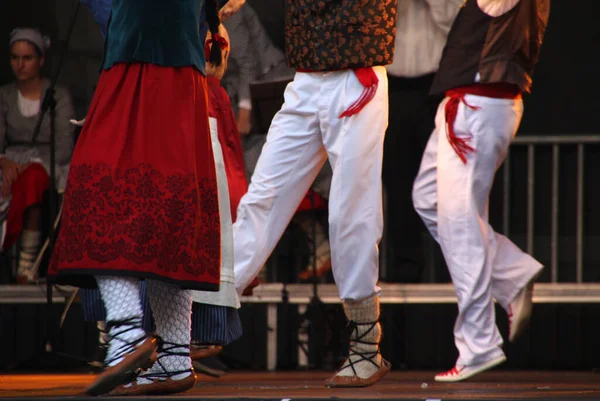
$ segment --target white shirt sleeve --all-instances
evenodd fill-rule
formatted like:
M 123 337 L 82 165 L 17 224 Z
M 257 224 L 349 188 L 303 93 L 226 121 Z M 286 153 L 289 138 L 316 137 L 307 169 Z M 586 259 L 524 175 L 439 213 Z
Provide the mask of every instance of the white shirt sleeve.
M 502 15 L 509 11 L 516 6 L 519 0 L 476 0 L 479 7 L 483 12 L 492 17 L 497 17 Z

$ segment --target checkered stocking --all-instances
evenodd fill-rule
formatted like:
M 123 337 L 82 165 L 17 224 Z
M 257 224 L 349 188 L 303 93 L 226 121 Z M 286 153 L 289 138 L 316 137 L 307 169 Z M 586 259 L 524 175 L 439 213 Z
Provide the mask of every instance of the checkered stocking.
M 163 282 L 154 280 L 148 280 L 148 293 L 156 326 L 156 334 L 161 339 L 159 347 L 158 359 L 152 368 L 137 378 L 138 384 L 146 384 L 153 380 L 170 378 L 176 380 L 185 378 L 190 375 L 192 367 L 189 352 L 189 346 L 191 338 L 191 317 L 192 305 L 191 292 Z
M 109 346 L 105 362 L 107 366 L 113 366 L 119 363 L 122 359 L 124 355 L 132 351 L 132 346 L 145 340 L 147 336 L 142 328 L 142 311 L 139 293 L 138 282 L 137 278 L 106 276 L 96 276 L 96 280 L 106 309 L 106 326 L 109 337 Z

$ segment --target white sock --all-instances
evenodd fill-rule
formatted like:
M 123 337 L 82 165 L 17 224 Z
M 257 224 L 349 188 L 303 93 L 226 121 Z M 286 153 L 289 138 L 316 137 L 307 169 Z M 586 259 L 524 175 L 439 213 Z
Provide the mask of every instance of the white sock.
M 382 359 L 379 350 L 379 344 L 381 336 L 381 327 L 378 322 L 380 313 L 379 298 L 374 296 L 361 301 L 344 301 L 343 305 L 345 313 L 353 330 L 350 339 L 350 353 L 349 358 L 345 361 L 337 375 L 340 376 L 352 376 L 356 375 L 363 379 L 369 378 L 378 370 L 382 363 Z
M 108 330 L 109 339 L 109 346 L 105 362 L 107 366 L 113 366 L 117 364 L 122 360 L 124 355 L 130 352 L 131 348 L 128 344 L 139 339 L 138 344 L 146 339 L 146 334 L 142 328 L 142 311 L 139 293 L 138 278 L 106 276 L 95 276 L 106 310 L 106 326 Z M 115 322 L 127 322 L 121 323 L 115 326 Z
M 156 379 L 163 380 L 167 379 L 178 380 L 188 377 L 191 373 L 192 366 L 189 354 L 189 346 L 191 339 L 191 325 L 192 299 L 190 290 L 183 290 L 178 287 L 154 280 L 148 280 L 148 294 L 156 326 L 156 334 L 165 343 L 159 349 L 157 362 L 145 373 L 137 378 L 137 384 L 146 384 Z M 173 352 L 184 355 L 168 355 Z
M 23 230 L 21 237 L 21 249 L 18 268 L 18 274 L 27 276 L 29 279 L 33 279 L 34 274 L 32 270 L 36 259 L 37 258 L 41 240 L 41 232 L 37 231 Z

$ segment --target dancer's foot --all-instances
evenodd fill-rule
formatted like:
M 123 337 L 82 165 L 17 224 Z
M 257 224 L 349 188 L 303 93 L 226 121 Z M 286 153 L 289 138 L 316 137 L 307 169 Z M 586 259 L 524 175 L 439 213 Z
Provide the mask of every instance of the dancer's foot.
M 516 341 L 525 330 L 528 327 L 532 313 L 533 303 L 532 299 L 533 297 L 533 293 L 534 283 L 539 274 L 538 272 L 528 283 L 515 297 L 510 303 L 507 311 L 509 324 L 509 341 L 512 342 Z
M 111 332 L 109 343 L 109 353 L 105 362 L 106 369 L 96 379 L 84 392 L 88 395 L 96 396 L 106 394 L 116 387 L 124 383 L 134 375 L 141 368 L 147 367 L 152 356 L 155 352 L 157 347 L 157 341 L 154 337 L 148 338 L 142 330 L 138 320 L 126 320 L 122 321 L 112 321 L 107 323 L 108 331 L 112 328 L 117 329 L 123 326 L 123 329 L 117 332 Z M 144 333 L 132 339 L 127 337 L 127 334 L 133 331 Z
M 364 387 L 372 385 L 385 376 L 391 370 L 391 364 L 381 357 L 379 346 L 381 335 L 381 328 L 378 321 L 380 312 L 379 307 L 379 299 L 375 296 L 362 301 L 344 301 L 343 305 L 346 316 L 349 320 L 350 338 L 350 348 L 349 356 L 339 371 L 325 382 L 326 387 Z
M 449 371 L 441 373 L 435 376 L 435 382 L 457 382 L 465 380 L 499 365 L 506 361 L 506 358 L 503 354 L 502 356 L 480 364 L 459 366 L 457 365 Z
M 345 362 L 342 368 L 333 376 L 326 380 L 325 385 L 327 387 L 367 387 L 373 385 L 384 377 L 391 369 L 391 364 L 379 355 L 375 358 L 366 358 L 352 364 L 351 360 L 349 359 Z M 348 375 L 343 375 L 344 371 L 350 369 L 352 373 Z
M 197 379 L 192 367 L 187 369 L 180 369 L 181 366 L 189 366 L 189 359 L 184 362 L 185 357 L 189 358 L 189 350 L 187 345 L 170 343 L 162 341 L 159 348 L 159 354 L 155 364 L 147 372 L 140 375 L 130 383 L 119 386 L 109 394 L 112 396 L 149 395 L 162 395 L 178 393 L 193 388 Z

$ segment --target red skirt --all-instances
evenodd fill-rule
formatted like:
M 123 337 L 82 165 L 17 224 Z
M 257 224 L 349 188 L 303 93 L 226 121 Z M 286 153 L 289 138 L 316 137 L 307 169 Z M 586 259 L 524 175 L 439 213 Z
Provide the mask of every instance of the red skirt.
M 50 274 L 60 283 L 88 287 L 95 286 L 94 275 L 130 276 L 163 280 L 184 288 L 215 291 L 220 287 L 220 224 L 215 167 L 209 130 L 206 79 L 193 67 L 174 68 L 143 64 L 118 64 L 101 74 L 87 118 L 73 155 L 64 199 L 62 220 L 50 267 Z
M 23 221 L 26 210 L 32 206 L 39 205 L 43 202 L 44 194 L 48 188 L 49 182 L 49 176 L 42 164 L 38 163 L 33 163 L 23 171 L 12 185 L 11 190 L 12 197 L 8 212 L 5 239 L 2 247 L 6 250 L 14 245 L 22 231 L 23 227 Z

